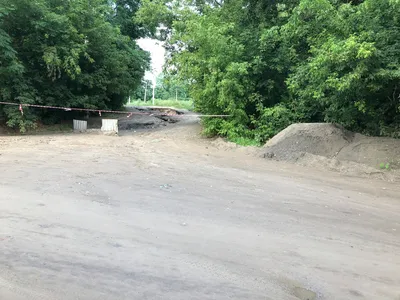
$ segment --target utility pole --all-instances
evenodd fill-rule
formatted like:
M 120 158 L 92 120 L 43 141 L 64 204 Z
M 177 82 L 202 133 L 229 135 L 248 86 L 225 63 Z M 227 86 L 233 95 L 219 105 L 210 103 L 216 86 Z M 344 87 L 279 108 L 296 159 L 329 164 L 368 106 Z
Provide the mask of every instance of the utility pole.
M 152 97 L 153 107 L 155 104 L 155 84 L 153 84 L 153 92 Z
M 144 101 L 145 102 L 146 102 L 147 92 L 147 81 L 144 82 L 146 82 L 145 87 Z
M 157 80 L 155 73 L 153 76 L 154 76 L 153 85 L 153 90 L 152 97 L 153 107 L 155 104 L 155 90 L 157 82 L 156 80 Z M 154 73 L 154 70 L 153 71 Z

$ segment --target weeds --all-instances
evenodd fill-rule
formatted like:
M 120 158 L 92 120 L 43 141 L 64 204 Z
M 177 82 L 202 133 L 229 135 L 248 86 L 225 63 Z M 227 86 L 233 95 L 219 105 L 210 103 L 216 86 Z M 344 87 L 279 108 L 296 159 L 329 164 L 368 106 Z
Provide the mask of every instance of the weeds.
M 237 138 L 232 138 L 228 140 L 239 145 L 244 146 L 260 146 L 260 143 L 257 141 L 256 140 L 243 137 L 235 137 Z
M 380 163 L 380 169 L 382 169 L 383 171 L 383 169 L 388 171 L 389 169 L 390 171 L 390 163 L 382 163 L 384 162 Z
M 182 100 L 164 100 L 156 99 L 153 105 L 153 101 L 144 101 L 138 100 L 132 101 L 126 105 L 129 106 L 160 106 L 176 108 L 181 109 L 193 110 L 194 109 L 193 104 L 193 102 L 189 100 L 188 101 Z

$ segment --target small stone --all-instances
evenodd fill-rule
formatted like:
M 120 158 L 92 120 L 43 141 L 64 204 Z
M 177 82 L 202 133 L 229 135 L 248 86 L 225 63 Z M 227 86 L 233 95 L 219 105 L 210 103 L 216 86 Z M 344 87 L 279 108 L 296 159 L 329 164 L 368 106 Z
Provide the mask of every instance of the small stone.
M 268 153 L 264 153 L 263 157 L 266 158 L 272 159 L 275 155 L 275 154 L 271 152 L 266 152 Z
M 163 184 L 165 185 L 161 185 L 160 188 L 168 189 L 172 187 L 170 184 Z

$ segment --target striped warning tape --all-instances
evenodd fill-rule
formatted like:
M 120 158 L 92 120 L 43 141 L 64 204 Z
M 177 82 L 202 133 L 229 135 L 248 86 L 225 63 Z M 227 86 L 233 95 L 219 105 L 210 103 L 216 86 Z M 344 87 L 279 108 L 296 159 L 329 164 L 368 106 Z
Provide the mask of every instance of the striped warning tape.
M 91 112 L 98 113 L 100 117 L 102 113 L 126 114 L 128 118 L 133 115 L 138 115 L 161 116 L 185 117 L 229 117 L 232 115 L 216 114 L 184 114 L 178 115 L 165 113 L 143 112 L 116 111 L 116 110 L 93 109 L 83 108 L 63 107 L 43 105 L 21 103 L 5 102 L 0 102 L 1 105 L 9 105 L 18 106 L 20 111 L 23 116 L 23 107 L 43 108 L 46 109 L 54 109 L 68 111 L 78 111 Z M 162 109 L 163 107 L 156 107 Z M 166 109 L 168 107 L 164 107 Z

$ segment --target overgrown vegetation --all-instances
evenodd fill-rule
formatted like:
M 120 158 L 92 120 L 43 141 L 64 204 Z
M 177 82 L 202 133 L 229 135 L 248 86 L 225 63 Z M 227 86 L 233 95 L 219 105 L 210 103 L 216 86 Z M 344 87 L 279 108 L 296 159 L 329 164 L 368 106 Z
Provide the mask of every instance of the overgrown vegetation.
M 170 107 L 175 108 L 182 109 L 193 110 L 193 102 L 189 100 L 177 100 L 179 101 L 172 99 L 168 100 L 162 99 L 155 99 L 154 104 L 156 106 Z M 129 103 L 128 102 L 128 106 L 153 106 L 153 101 L 134 100 Z
M 226 136 L 232 140 L 242 139 L 263 142 L 292 122 L 337 122 L 349 129 L 369 134 L 400 137 L 400 0 L 282 0 L 185 0 L 178 2 L 158 0 L 145 0 L 139 12 L 140 19 L 155 28 L 162 23 L 164 29 L 158 38 L 165 39 L 170 55 L 167 70 L 175 76 L 176 72 L 181 80 L 190 83 L 190 95 L 197 109 L 205 114 L 231 114 L 231 119 L 205 119 L 205 134 L 217 134 Z
M 157 98 L 193 98 L 196 110 L 206 114 L 230 114 L 230 118 L 209 118 L 204 120 L 205 134 L 212 135 L 218 134 L 246 144 L 263 142 L 293 122 L 337 122 L 349 129 L 373 135 L 400 137 L 400 0 L 182 0 L 178 1 L 156 0 L 92 0 L 88 1 L 40 0 L 0 0 L 0 101 L 91 108 L 120 108 L 129 97 L 143 99 L 143 74 L 149 65 L 149 56 L 136 45 L 135 39 L 152 35 L 164 40 L 168 55 L 167 77 L 162 79 L 162 88 L 156 90 Z M 50 123 L 63 116 L 65 112 L 25 109 L 22 117 L 17 107 L 3 106 L 0 111 L 5 117 L 9 126 L 24 129 L 35 125 L 37 121 Z
M 175 76 L 165 76 L 163 72 L 157 76 L 155 83 L 154 92 L 155 99 L 171 100 L 174 99 L 178 101 L 186 100 L 190 100 L 189 96 L 188 85 L 187 83 L 183 83 Z M 130 95 L 132 99 L 147 101 L 152 98 L 153 86 L 153 82 L 147 79 L 142 81 L 141 85 L 137 88 L 135 92 Z
M 149 33 L 140 22 L 136 22 L 135 15 L 139 7 L 139 0 L 92 0 L 88 1 L 40 0 L 0 0 L 0 101 L 58 106 L 103 109 L 116 109 L 124 105 L 130 92 L 140 85 L 145 71 L 149 65 L 149 55 L 137 46 L 135 40 Z M 51 123 L 63 118 L 66 113 L 61 111 L 50 111 L 24 108 L 24 116 L 18 110 L 18 106 L 1 106 L 1 112 L 11 127 L 18 127 L 23 131 L 41 121 Z

